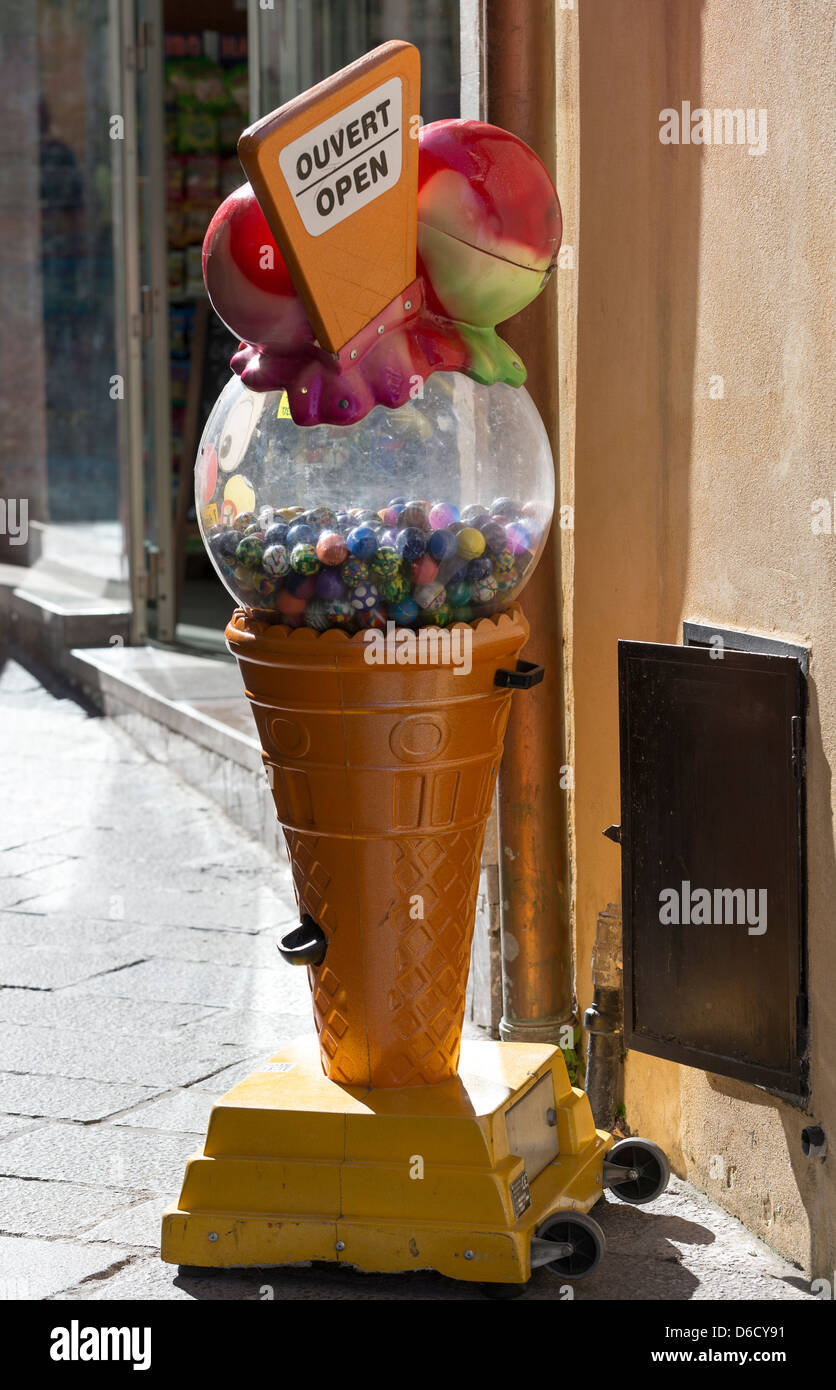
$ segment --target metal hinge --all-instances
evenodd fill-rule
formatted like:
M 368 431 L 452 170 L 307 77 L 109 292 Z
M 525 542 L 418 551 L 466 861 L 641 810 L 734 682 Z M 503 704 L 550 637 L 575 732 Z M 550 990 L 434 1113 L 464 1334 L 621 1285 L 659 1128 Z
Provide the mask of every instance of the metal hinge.
M 793 773 L 795 778 L 799 781 L 806 773 L 805 724 L 803 716 L 797 715 L 791 718 L 791 752 Z
M 143 340 L 152 337 L 153 327 L 154 293 L 151 286 L 145 285 L 141 287 L 140 294 L 141 333 Z
M 159 550 L 154 546 L 146 542 L 145 551 L 145 573 L 138 575 L 138 591 L 141 598 L 147 601 L 155 601 L 159 595 Z
M 153 41 L 153 24 L 149 21 L 140 21 L 137 25 L 135 43 L 126 45 L 125 54 L 125 61 L 127 68 L 137 72 L 144 72 L 147 67 L 147 52 Z
M 140 289 L 139 313 L 133 315 L 131 321 L 131 330 L 134 337 L 144 341 L 151 338 L 153 331 L 153 314 L 156 295 L 150 286 L 144 284 Z

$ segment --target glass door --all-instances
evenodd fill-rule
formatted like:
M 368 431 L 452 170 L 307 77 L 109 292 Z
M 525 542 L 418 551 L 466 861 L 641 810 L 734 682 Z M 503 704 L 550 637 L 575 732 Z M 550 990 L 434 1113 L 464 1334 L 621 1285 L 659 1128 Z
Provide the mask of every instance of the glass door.
M 115 389 L 123 393 L 118 417 L 120 466 L 125 498 L 126 540 L 133 607 L 132 641 L 172 641 L 175 633 L 175 593 L 172 533 L 174 483 L 171 451 L 164 155 L 163 30 L 160 0 L 110 0 L 111 66 L 115 116 L 111 117 L 116 325 L 118 376 Z
M 112 163 L 115 103 L 108 58 L 114 42 L 111 0 L 4 0 L 0 69 L 7 154 L 0 169 L 0 198 L 4 211 L 4 235 L 0 249 L 0 299 L 6 331 L 0 351 L 0 410 L 4 426 L 0 443 L 0 465 L 6 490 L 37 525 L 38 546 L 12 542 L 7 558 L 36 564 L 71 604 L 79 594 L 128 602 L 129 589 L 125 539 L 127 508 L 117 440 L 126 415 L 115 345 L 121 336 L 113 325 L 117 288 L 114 248 Z
M 339 5 L 330 0 L 249 0 L 251 68 L 250 73 L 250 118 L 255 120 L 389 39 L 403 39 L 416 44 L 422 55 L 422 117 L 425 122 L 459 115 L 459 73 L 460 31 L 459 0 L 343 0 Z
M 154 284 L 164 276 L 167 290 L 167 334 L 153 329 L 156 378 L 168 377 L 170 469 L 167 480 L 158 475 L 160 505 L 169 486 L 173 509 L 173 531 L 166 548 L 173 557 L 166 578 L 173 574 L 174 635 L 177 645 L 226 656 L 223 634 L 233 606 L 204 551 L 194 507 L 193 468 L 202 432 L 215 401 L 231 375 L 229 363 L 238 343 L 211 310 L 202 277 L 202 245 L 207 228 L 220 202 L 244 181 L 236 150 L 238 137 L 248 122 L 247 0 L 163 0 L 162 83 L 156 58 L 153 72 L 148 63 L 147 118 L 151 180 L 148 202 L 154 261 L 148 268 Z M 157 390 L 154 400 L 164 406 L 164 392 Z

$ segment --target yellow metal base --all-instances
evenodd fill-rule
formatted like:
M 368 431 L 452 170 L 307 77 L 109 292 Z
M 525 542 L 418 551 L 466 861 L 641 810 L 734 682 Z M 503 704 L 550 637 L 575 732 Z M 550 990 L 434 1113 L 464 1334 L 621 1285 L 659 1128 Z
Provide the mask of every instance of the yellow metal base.
M 296 1040 L 233 1089 L 213 1107 L 204 1149 L 188 1160 L 180 1201 L 163 1214 L 162 1258 L 169 1263 L 211 1267 L 260 1266 L 317 1260 L 341 1262 L 366 1271 L 388 1272 L 432 1268 L 449 1277 L 480 1282 L 525 1282 L 530 1278 L 530 1239 L 547 1216 L 561 1208 L 587 1212 L 603 1194 L 603 1158 L 614 1142 L 608 1133 L 596 1130 L 586 1094 L 570 1085 L 561 1050 L 542 1044 L 464 1042 L 458 1079 L 437 1086 L 394 1090 L 367 1090 L 339 1085 L 323 1076 L 315 1038 Z

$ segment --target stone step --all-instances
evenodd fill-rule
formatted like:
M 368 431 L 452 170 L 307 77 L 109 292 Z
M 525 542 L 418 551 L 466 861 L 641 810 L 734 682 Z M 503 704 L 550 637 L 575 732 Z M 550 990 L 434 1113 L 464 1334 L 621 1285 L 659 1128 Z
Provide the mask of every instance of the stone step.
M 275 817 L 274 804 L 268 788 L 255 727 L 236 664 L 231 657 L 195 655 L 161 647 L 112 645 L 96 648 L 77 648 L 70 653 L 68 676 L 102 712 L 113 719 L 150 757 L 171 767 L 181 779 L 211 797 L 240 829 L 275 849 L 283 842 Z

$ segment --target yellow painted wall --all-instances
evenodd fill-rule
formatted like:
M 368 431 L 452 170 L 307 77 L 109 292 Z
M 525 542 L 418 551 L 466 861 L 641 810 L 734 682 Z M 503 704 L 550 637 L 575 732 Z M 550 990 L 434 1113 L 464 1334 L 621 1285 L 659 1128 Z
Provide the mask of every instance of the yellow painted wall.
M 811 704 L 808 727 L 809 909 L 812 1105 L 808 1116 L 756 1089 L 633 1053 L 627 1061 L 628 1123 L 667 1147 L 676 1168 L 808 1271 L 828 1277 L 836 1264 L 836 870 L 831 769 L 836 765 L 836 535 L 813 535 L 811 506 L 818 497 L 834 499 L 831 238 L 833 183 L 825 131 L 833 74 L 832 7 L 823 0 L 578 0 L 557 15 L 559 141 L 567 207 L 566 240 L 575 245 L 575 270 L 560 270 L 562 494 L 576 506 L 569 572 L 565 577 L 573 729 L 577 989 L 581 1011 L 591 1001 L 590 957 L 597 913 L 620 891 L 619 852 L 600 832 L 619 817 L 616 645 L 619 638 L 679 643 L 683 618 L 811 643 Z M 737 145 L 661 145 L 659 112 L 685 100 L 694 107 L 767 109 L 767 148 L 760 157 Z M 802 1157 L 799 1132 L 814 1120 L 825 1127 L 835 1151 L 824 1164 Z M 722 377 L 723 398 L 709 396 L 715 377 Z

